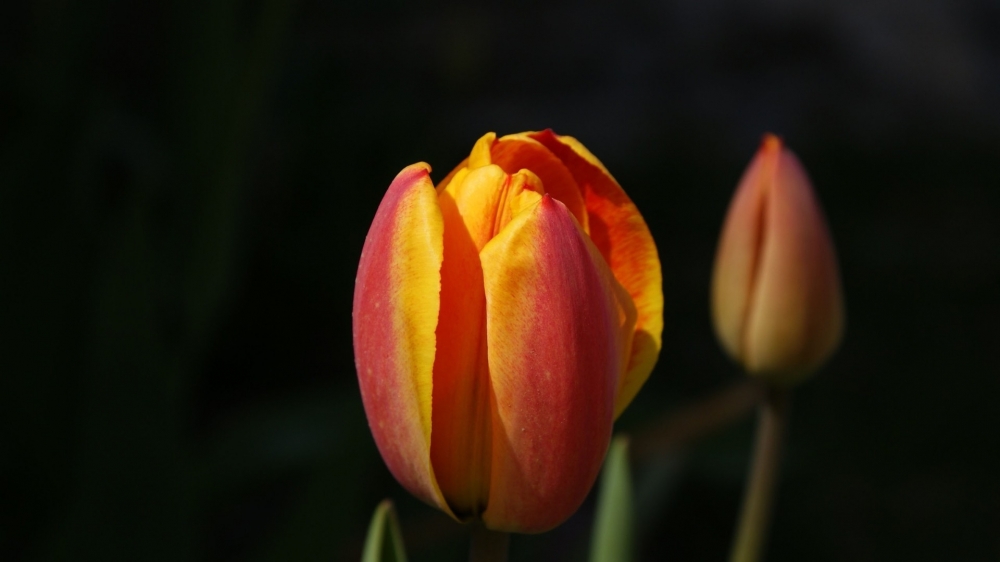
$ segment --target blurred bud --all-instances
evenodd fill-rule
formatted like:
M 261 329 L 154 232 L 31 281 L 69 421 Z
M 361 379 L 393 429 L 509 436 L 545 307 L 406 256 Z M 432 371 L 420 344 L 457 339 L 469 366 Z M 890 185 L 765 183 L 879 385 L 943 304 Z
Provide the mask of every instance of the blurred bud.
M 716 333 L 726 351 L 753 376 L 778 384 L 794 384 L 805 378 L 827 359 L 839 343 L 844 323 L 842 295 L 835 253 L 826 223 L 806 173 L 793 153 L 775 136 L 768 134 L 740 182 L 727 214 L 716 255 L 712 291 L 712 315 Z

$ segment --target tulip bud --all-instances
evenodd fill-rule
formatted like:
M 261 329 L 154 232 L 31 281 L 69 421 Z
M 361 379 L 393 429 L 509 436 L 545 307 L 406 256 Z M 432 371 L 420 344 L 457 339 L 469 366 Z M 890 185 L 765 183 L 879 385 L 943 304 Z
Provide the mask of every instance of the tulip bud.
M 500 137 L 491 133 L 478 140 L 468 159 L 434 187 L 426 163 L 405 168 L 390 185 L 366 238 L 356 280 L 353 313 L 355 359 L 366 415 L 380 453 L 397 480 L 413 494 L 461 521 L 480 518 L 490 530 L 540 533 L 562 522 L 578 508 L 595 480 L 610 440 L 612 425 L 648 377 L 659 354 L 663 307 L 657 251 L 641 214 L 600 162 L 574 139 L 547 131 Z
M 769 134 L 743 176 L 729 208 L 717 250 L 712 287 L 712 315 L 716 333 L 727 353 L 753 376 L 780 384 L 794 384 L 805 378 L 829 357 L 841 338 L 844 321 L 841 287 L 834 248 L 826 223 L 806 173 L 793 153 L 782 146 L 781 139 Z

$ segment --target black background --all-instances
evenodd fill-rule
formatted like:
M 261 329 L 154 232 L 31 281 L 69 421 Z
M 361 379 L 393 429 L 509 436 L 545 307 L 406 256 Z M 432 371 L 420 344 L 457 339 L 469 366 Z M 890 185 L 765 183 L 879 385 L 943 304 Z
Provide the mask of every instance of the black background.
M 830 363 L 797 393 L 769 560 L 996 560 L 1000 555 L 1000 457 L 998 449 L 1000 266 L 1000 5 L 993 1 L 946 0 L 737 3 L 733 1 L 438 6 L 400 1 L 304 2 L 149 2 L 54 0 L 0 7 L 0 558 L 11 560 L 357 560 L 370 513 L 384 496 L 397 501 L 412 560 L 462 560 L 466 530 L 413 499 L 392 479 L 375 450 L 360 403 L 351 347 L 351 297 L 361 245 L 384 189 L 401 168 L 418 160 L 431 163 L 436 181 L 463 159 L 479 135 L 548 128 L 575 136 L 605 163 L 644 213 L 661 253 L 666 304 L 663 354 L 648 384 L 617 425 L 636 434 L 681 404 L 709 395 L 742 377 L 719 351 L 708 321 L 708 285 L 718 230 L 735 184 L 765 131 L 780 133 L 810 172 L 838 247 L 848 313 L 846 339 Z M 753 427 L 750 418 L 701 442 L 636 467 L 641 559 L 724 560 L 737 511 Z M 512 539 L 512 559 L 584 560 L 594 508 L 590 502 L 552 534 Z

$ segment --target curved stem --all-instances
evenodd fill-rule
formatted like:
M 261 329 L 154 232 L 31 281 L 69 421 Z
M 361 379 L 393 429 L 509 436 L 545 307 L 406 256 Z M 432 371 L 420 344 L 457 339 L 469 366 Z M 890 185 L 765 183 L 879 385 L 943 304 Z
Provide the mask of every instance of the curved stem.
M 767 397 L 760 408 L 754 455 L 745 492 L 741 513 L 735 536 L 730 558 L 730 562 L 756 562 L 761 559 L 770 521 L 775 485 L 777 481 L 781 457 L 782 443 L 787 424 L 791 390 L 773 387 L 768 389 Z
M 631 446 L 632 452 L 631 457 L 635 462 L 640 462 L 654 455 L 688 445 L 741 420 L 752 412 L 763 400 L 766 394 L 764 387 L 753 381 L 746 380 L 731 385 L 686 405 L 671 409 L 647 429 L 634 437 Z
M 472 524 L 471 544 L 469 558 L 469 562 L 506 562 L 508 557 L 509 533 L 489 530 L 481 522 L 477 521 Z

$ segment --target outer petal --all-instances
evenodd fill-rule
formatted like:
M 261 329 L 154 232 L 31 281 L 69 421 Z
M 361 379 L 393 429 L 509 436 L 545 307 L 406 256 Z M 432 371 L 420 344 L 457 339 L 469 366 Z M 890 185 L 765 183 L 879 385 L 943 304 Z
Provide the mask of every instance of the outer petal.
M 787 383 L 796 382 L 825 360 L 838 344 L 843 327 L 843 309 L 839 275 L 834 249 L 824 218 L 805 172 L 790 150 L 782 150 L 777 137 L 767 137 L 764 150 L 777 153 L 773 181 L 766 195 L 762 248 L 746 327 L 744 364 L 751 373 L 768 374 Z
M 589 232 L 589 219 L 581 188 L 563 162 L 543 145 L 526 133 L 507 135 L 497 140 L 495 133 L 489 132 L 477 141 L 469 157 L 447 175 L 439 184 L 437 188 L 439 192 L 447 188 L 460 172 L 465 169 L 470 170 L 493 163 L 512 176 L 521 170 L 529 170 L 541 180 L 546 192 L 566 206 L 582 226 L 585 232 Z
M 600 162 L 575 139 L 567 136 L 557 136 L 550 130 L 530 134 L 560 158 L 582 189 L 590 221 L 590 236 L 618 280 L 632 298 L 638 315 L 628 368 L 620 381 L 615 410 L 616 417 L 623 412 L 649 376 L 659 356 L 663 323 L 663 304 L 661 267 L 654 241 L 643 218 L 634 204 Z
M 451 514 L 436 481 L 430 458 L 432 377 L 435 354 L 435 329 L 438 321 L 440 273 L 443 255 L 443 225 L 436 195 L 428 174 L 430 167 L 422 163 L 407 167 L 394 179 L 380 205 L 364 244 L 356 282 L 353 309 L 354 350 L 362 398 L 373 436 L 384 460 L 396 479 L 414 495 Z
M 728 354 L 735 359 L 742 361 L 744 344 L 744 333 L 758 261 L 763 228 L 763 221 L 766 187 L 772 184 L 781 149 L 767 150 L 765 146 L 744 173 L 730 204 L 721 234 L 716 256 L 712 284 L 712 310 L 713 322 L 717 336 Z
M 537 205 L 519 214 L 481 253 L 486 288 L 488 353 L 493 392 L 493 446 L 489 504 L 482 518 L 491 529 L 522 532 L 542 532 L 559 524 L 578 508 L 594 482 L 609 443 L 614 413 L 614 398 L 621 365 L 621 348 L 633 330 L 634 312 L 601 257 L 563 205 L 546 194 Z

